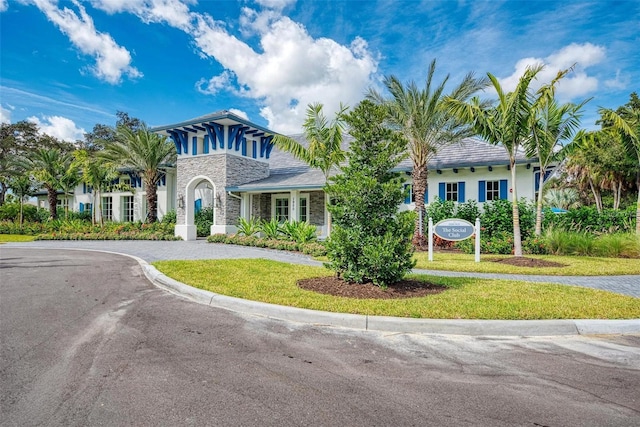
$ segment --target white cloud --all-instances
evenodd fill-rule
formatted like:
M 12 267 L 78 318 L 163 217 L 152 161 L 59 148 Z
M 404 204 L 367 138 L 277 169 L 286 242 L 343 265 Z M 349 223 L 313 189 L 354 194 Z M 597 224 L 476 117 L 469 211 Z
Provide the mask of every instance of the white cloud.
M 277 10 L 281 10 L 290 5 L 294 3 L 295 3 L 296 0 L 256 0 L 256 3 L 266 8 L 274 9 Z
M 358 38 L 349 46 L 341 45 L 330 39 L 325 38 L 313 39 L 302 25 L 284 16 L 274 16 L 271 10 L 263 13 L 245 9 L 243 23 L 259 34 L 262 52 L 258 53 L 245 43 L 228 33 L 222 25 L 206 15 L 198 16 L 194 36 L 197 46 L 207 55 L 214 58 L 227 70 L 235 74 L 237 86 L 231 89 L 262 103 L 261 115 L 268 121 L 271 128 L 282 133 L 300 132 L 307 105 L 316 102 L 325 104 L 325 114 L 330 117 L 338 110 L 341 102 L 353 106 L 362 99 L 366 89 L 371 83 L 371 77 L 377 68 L 377 62 L 363 39 Z
M 39 130 L 43 133 L 64 141 L 73 142 L 83 139 L 86 131 L 82 128 L 78 128 L 74 122 L 67 118 L 59 116 L 43 116 L 41 121 L 37 116 L 27 117 L 27 121 L 34 123 L 38 126 Z
M 4 12 L 4 11 L 8 10 L 8 0 L 0 0 L 0 12 Z
M 589 76 L 585 70 L 589 67 L 600 63 L 605 59 L 606 53 L 605 48 L 590 43 L 578 44 L 573 43 L 553 53 L 545 58 L 523 58 L 516 63 L 514 73 L 506 78 L 500 79 L 500 83 L 505 91 L 510 91 L 514 89 L 527 67 L 541 64 L 545 67 L 537 76 L 536 81 L 532 83 L 532 88 L 537 88 L 544 84 L 548 83 L 556 76 L 559 71 L 574 67 L 572 71 L 563 78 L 557 85 L 557 94 L 560 99 L 569 100 L 586 95 L 597 90 L 598 86 L 597 77 Z
M 10 124 L 11 122 L 11 108 L 7 109 L 0 105 L 0 123 L 5 123 Z
M 246 120 L 249 121 L 248 115 L 243 111 L 238 109 L 230 108 L 228 111 L 236 115 L 237 116 Z
M 630 79 L 628 75 L 621 75 L 620 69 L 617 69 L 614 79 L 607 79 L 604 83 L 606 87 L 612 89 L 623 90 L 627 88 L 630 82 Z
M 187 31 L 191 26 L 192 17 L 189 11 L 189 4 L 195 4 L 196 0 L 91 0 L 91 4 L 95 7 L 111 14 L 123 12 L 133 13 L 146 23 L 166 23 L 174 27 Z
M 85 8 L 75 0 L 72 2 L 78 10 L 78 14 L 67 7 L 61 9 L 57 7 L 57 0 L 32 0 L 35 4 L 70 40 L 83 54 L 94 56 L 96 63 L 92 70 L 97 77 L 111 84 L 116 84 L 120 82 L 123 75 L 133 78 L 141 77 L 142 73 L 131 65 L 132 59 L 128 50 L 117 44 L 109 34 L 98 32 L 95 27 L 92 19 L 86 12 Z
M 232 74 L 226 70 L 218 76 L 213 77 L 208 80 L 204 79 L 200 79 L 196 84 L 196 89 L 201 93 L 209 95 L 213 95 L 231 84 Z

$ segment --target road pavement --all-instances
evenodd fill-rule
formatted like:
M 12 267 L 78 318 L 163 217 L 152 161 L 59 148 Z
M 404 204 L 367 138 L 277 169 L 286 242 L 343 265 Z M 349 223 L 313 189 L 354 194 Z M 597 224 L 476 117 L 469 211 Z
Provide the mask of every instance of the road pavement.
M 152 286 L 135 259 L 98 252 L 46 250 L 2 246 L 0 250 L 0 422 L 4 426 L 46 425 L 75 426 L 108 425 L 162 426 L 191 425 L 295 426 L 299 425 L 400 426 L 636 426 L 640 415 L 640 336 L 482 337 L 451 335 L 390 333 L 318 326 L 243 314 L 198 304 Z

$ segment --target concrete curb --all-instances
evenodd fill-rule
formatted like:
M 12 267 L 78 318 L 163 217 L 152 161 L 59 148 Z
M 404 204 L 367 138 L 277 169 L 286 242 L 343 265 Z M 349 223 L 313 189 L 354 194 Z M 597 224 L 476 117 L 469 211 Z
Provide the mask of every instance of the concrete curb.
M 587 319 L 547 320 L 478 320 L 456 319 L 419 319 L 334 313 L 283 306 L 246 300 L 222 295 L 189 286 L 166 276 L 144 260 L 134 255 L 114 251 L 78 248 L 64 248 L 61 250 L 75 250 L 108 253 L 129 257 L 137 261 L 147 279 L 155 286 L 195 302 L 244 314 L 314 325 L 398 333 L 415 333 L 478 336 L 545 336 L 578 335 L 617 335 L 621 334 L 640 335 L 640 319 L 610 320 Z
M 276 305 L 225 296 L 191 287 L 168 277 L 141 259 L 133 257 L 138 260 L 146 276 L 154 285 L 196 302 L 245 314 L 309 324 L 354 329 L 401 333 L 417 333 L 480 336 L 546 336 L 612 334 L 640 334 L 640 319 L 620 320 L 483 320 L 418 319 L 334 313 Z

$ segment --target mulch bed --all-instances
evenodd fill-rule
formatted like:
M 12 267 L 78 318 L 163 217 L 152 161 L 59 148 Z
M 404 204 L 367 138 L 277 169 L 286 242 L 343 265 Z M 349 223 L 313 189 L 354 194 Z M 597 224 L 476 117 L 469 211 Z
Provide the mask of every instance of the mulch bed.
M 333 276 L 306 279 L 298 281 L 298 286 L 303 289 L 313 291 L 319 293 L 349 298 L 362 299 L 395 299 L 421 297 L 432 294 L 436 294 L 445 291 L 445 287 L 417 280 L 403 280 L 384 289 L 370 283 L 362 284 L 350 283 Z
M 488 258 L 485 260 L 492 262 L 517 266 L 522 267 L 565 267 L 568 265 L 550 261 L 539 259 L 523 257 L 513 257 L 509 258 L 495 259 Z

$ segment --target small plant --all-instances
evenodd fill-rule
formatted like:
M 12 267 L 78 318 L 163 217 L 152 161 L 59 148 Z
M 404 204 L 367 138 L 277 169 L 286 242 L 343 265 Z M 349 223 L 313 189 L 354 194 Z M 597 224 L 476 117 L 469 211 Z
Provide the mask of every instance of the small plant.
M 177 214 L 175 210 L 171 210 L 164 214 L 161 221 L 164 224 L 173 224 L 175 225 L 177 221 Z
M 313 241 L 317 239 L 317 231 L 315 226 L 311 225 L 306 222 L 302 221 L 287 221 L 282 224 L 282 231 L 285 236 L 289 239 L 294 241 L 298 243 L 307 243 Z
M 257 218 L 251 217 L 248 221 L 244 218 L 240 217 L 238 220 L 237 229 L 237 234 L 245 236 L 252 236 L 260 232 L 260 222 Z
M 213 224 L 213 218 L 214 212 L 213 207 L 205 207 L 196 212 L 194 218 L 194 222 L 196 226 L 197 230 L 197 237 L 204 237 L 209 236 L 211 231 L 211 227 Z
M 426 219 L 431 218 L 434 224 L 440 221 L 445 219 L 454 217 L 455 207 L 455 203 L 452 201 L 445 201 L 441 200 L 437 195 L 434 201 L 428 204 L 426 208 Z M 422 223 L 426 224 L 427 220 Z
M 277 239 L 282 233 L 282 229 L 281 225 L 276 218 L 272 218 L 269 220 L 264 220 L 260 222 L 260 231 L 266 239 Z

